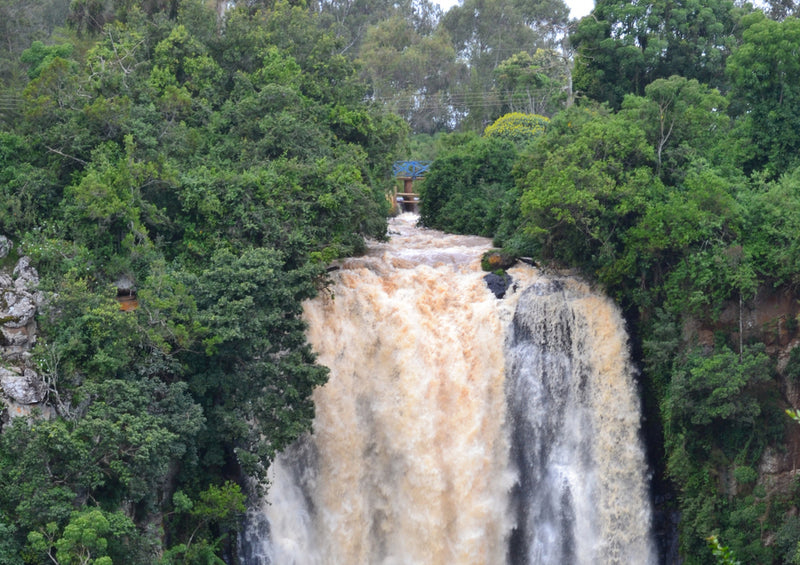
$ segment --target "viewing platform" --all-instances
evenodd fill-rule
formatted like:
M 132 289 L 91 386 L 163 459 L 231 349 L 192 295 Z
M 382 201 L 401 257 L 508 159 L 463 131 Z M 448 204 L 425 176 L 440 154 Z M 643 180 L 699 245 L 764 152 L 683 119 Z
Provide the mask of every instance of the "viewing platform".
M 403 187 L 402 192 L 395 191 L 393 195 L 392 202 L 393 210 L 399 209 L 402 212 L 418 212 L 419 194 L 414 191 L 413 182 L 424 177 L 432 161 L 396 161 L 393 166 L 393 176 L 399 180 L 403 180 Z

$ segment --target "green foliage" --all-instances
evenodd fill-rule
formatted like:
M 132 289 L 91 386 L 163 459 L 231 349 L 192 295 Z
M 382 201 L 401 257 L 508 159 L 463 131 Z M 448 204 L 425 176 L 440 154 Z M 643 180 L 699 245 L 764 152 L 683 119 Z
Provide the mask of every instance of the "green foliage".
M 184 563 L 206 563 L 218 565 L 225 563 L 216 556 L 223 540 L 231 533 L 235 532 L 245 510 L 245 496 L 238 485 L 229 481 L 219 486 L 213 484 L 199 494 L 197 500 L 192 500 L 181 491 L 176 491 L 173 497 L 174 512 L 180 517 L 172 536 L 186 540 L 168 549 L 163 555 L 161 563 L 165 565 Z
M 513 187 L 512 167 L 517 153 L 509 140 L 495 137 L 478 137 L 474 135 L 452 136 L 452 144 L 441 151 L 427 173 L 421 192 L 420 220 L 426 226 L 458 233 L 468 233 L 492 237 L 497 230 L 502 216 L 503 205 Z
M 708 545 L 717 561 L 718 565 L 740 565 L 741 562 L 737 560 L 729 547 L 721 545 L 716 535 L 712 535 L 707 538 Z
M 775 546 L 778 554 L 783 556 L 783 562 L 793 564 L 797 563 L 797 555 L 798 543 L 800 543 L 800 518 L 796 516 L 791 516 L 783 523 L 776 533 Z
M 443 17 L 441 25 L 449 34 L 456 52 L 468 60 L 470 74 L 450 90 L 460 111 L 468 115 L 461 123 L 479 132 L 501 114 L 518 109 L 505 107 L 509 92 L 504 88 L 500 93 L 493 82 L 494 73 L 505 57 L 525 51 L 532 53 L 535 58 L 538 48 L 548 50 L 554 47 L 554 38 L 564 32 L 569 14 L 567 6 L 560 0 L 546 0 L 539 2 L 515 2 L 511 0 L 466 0 L 451 8 Z M 511 103 L 519 99 L 514 96 L 514 92 L 524 92 L 531 83 L 524 78 L 518 82 L 509 76 L 510 80 L 503 85 L 511 88 Z M 545 113 L 539 104 L 536 108 L 527 107 L 523 110 L 530 113 Z M 547 76 L 558 76 L 556 69 L 548 69 Z
M 29 65 L 28 76 L 32 79 L 37 78 L 44 68 L 48 67 L 56 58 L 65 59 L 69 59 L 73 51 L 73 45 L 69 44 L 46 46 L 40 41 L 34 41 L 29 48 L 21 53 L 20 60 Z
M 591 16 L 583 18 L 570 38 L 577 51 L 574 79 L 575 89 L 595 100 L 608 103 L 617 109 L 627 94 L 643 95 L 647 85 L 657 79 L 678 75 L 725 90 L 725 61 L 738 44 L 742 27 L 739 23 L 745 13 L 753 9 L 748 5 L 740 7 L 729 0 L 716 0 L 699 3 L 674 0 L 659 0 L 633 3 L 616 0 L 599 0 Z
M 737 482 L 737 483 L 746 485 L 754 483 L 758 479 L 758 474 L 752 467 L 746 466 L 739 466 L 734 471 L 734 476 Z
M 28 76 L 22 69 L 28 65 L 21 65 L 20 56 L 22 52 L 30 48 L 35 41 L 46 42 L 56 28 L 64 25 L 70 3 L 63 0 L 0 0 L 0 37 L 5 38 L 0 47 L 0 86 L 18 86 Z
M 19 236 L 32 226 L 40 225 L 48 213 L 47 210 L 56 204 L 60 198 L 59 190 L 54 185 L 52 172 L 37 166 L 35 153 L 24 136 L 9 132 L 0 131 L 0 223 L 6 236 Z
M 751 255 L 755 270 L 778 283 L 786 284 L 795 289 L 800 283 L 799 242 L 795 235 L 800 227 L 798 221 L 800 210 L 800 167 L 781 176 L 778 180 L 756 184 L 753 190 L 741 194 L 745 212 L 744 222 L 751 228 L 745 233 L 747 250 Z
M 108 513 L 96 508 L 73 512 L 69 523 L 60 531 L 56 523 L 50 523 L 40 530 L 32 531 L 28 536 L 27 552 L 33 555 L 37 554 L 52 562 L 67 565 L 110 565 L 115 562 L 131 562 L 138 561 L 137 548 L 130 543 L 139 536 L 131 519 L 120 512 Z
M 625 252 L 626 232 L 636 225 L 647 205 L 649 196 L 662 192 L 661 184 L 653 173 L 653 153 L 640 127 L 618 115 L 610 115 L 592 110 L 574 109 L 559 115 L 551 130 L 533 144 L 519 170 L 520 185 L 523 190 L 520 201 L 524 222 L 520 228 L 523 236 L 529 238 L 535 254 L 544 259 L 577 266 L 594 274 L 605 284 L 617 284 L 627 277 L 636 277 L 638 269 L 630 254 Z
M 719 164 L 724 160 L 717 148 L 723 146 L 726 134 L 730 131 L 729 119 L 725 112 L 728 103 L 720 93 L 695 79 L 689 80 L 678 75 L 653 81 L 645 87 L 643 97 L 628 95 L 623 101 L 623 111 L 635 113 L 637 119 L 644 127 L 649 141 L 656 153 L 656 171 L 665 183 L 676 184 L 683 182 L 685 173 L 692 170 L 692 162 L 700 159 Z
M 743 115 L 745 131 L 749 141 L 744 149 L 747 153 L 742 155 L 747 171 L 764 169 L 773 179 L 797 164 L 797 156 L 800 145 L 796 132 L 800 122 L 796 109 L 800 96 L 800 58 L 793 55 L 800 53 L 800 20 L 791 17 L 779 23 L 768 19 L 757 12 L 741 22 L 745 29 L 742 44 L 730 58 L 726 68 L 732 84 L 731 96 L 734 112 Z
M 456 53 L 449 36 L 442 30 L 432 34 L 420 33 L 408 19 L 398 14 L 367 29 L 360 51 L 358 59 L 362 69 L 361 74 L 369 86 L 373 96 L 384 101 L 387 106 L 406 119 L 413 131 L 431 133 L 449 129 L 455 118 L 447 91 L 465 74 L 465 64 L 457 59 Z
M 185 383 L 166 384 L 150 379 L 141 379 L 133 382 L 114 380 L 83 386 L 80 399 L 73 398 L 80 415 L 72 413 L 72 420 L 39 421 L 33 427 L 17 420 L 1 436 L 3 457 L 0 467 L 0 506 L 21 525 L 28 529 L 51 522 L 63 523 L 79 495 L 114 505 L 124 500 L 152 509 L 169 473 L 171 463 L 193 453 L 195 438 L 204 425 L 201 410 L 188 396 Z
M 72 31 L 62 31 L 66 39 L 32 44 L 15 66 L 31 70 L 26 85 L 12 92 L 19 118 L 0 132 L 0 228 L 38 268 L 44 300 L 38 321 L 39 335 L 32 359 L 45 382 L 49 417 L 4 423 L 0 443 L 0 562 L 65 563 L 153 563 L 163 553 L 165 563 L 220 563 L 220 555 L 231 554 L 245 496 L 228 478 L 263 478 L 274 454 L 309 429 L 313 417 L 312 390 L 324 382 L 328 371 L 317 365 L 305 337 L 301 303 L 323 287 L 326 262 L 364 249 L 364 237 L 384 238 L 391 165 L 408 130 L 401 119 L 365 102 L 365 90 L 338 37 L 323 30 L 319 17 L 303 7 L 277 2 L 262 10 L 247 5 L 229 9 L 223 22 L 202 0 L 71 2 Z M 123 311 L 115 298 L 119 291 L 135 295 L 134 309 Z M 152 526 L 163 523 L 163 538 Z
M 563 99 L 571 94 L 567 87 L 571 79 L 569 62 L 565 56 L 554 49 L 539 49 L 532 55 L 525 51 L 513 55 L 498 65 L 494 71 L 495 79 L 500 98 L 512 112 L 524 112 L 530 114 L 544 114 L 550 117 L 563 107 L 565 101 L 569 105 L 572 101 Z
M 567 60 L 555 50 L 538 48 L 533 55 L 525 51 L 513 55 L 498 65 L 494 71 L 496 83 L 500 96 L 512 113 L 544 114 L 550 117 L 561 108 L 570 73 Z
M 217 434 L 216 445 L 208 446 L 207 465 L 222 464 L 224 455 L 219 447 L 234 449 L 238 461 L 248 473 L 262 477 L 267 468 L 263 465 L 309 426 L 313 417 L 313 406 L 310 395 L 314 387 L 324 382 L 327 370 L 313 364 L 314 356 L 304 338 L 305 325 L 301 318 L 301 301 L 315 294 L 312 276 L 321 272 L 313 264 L 297 270 L 285 270 L 279 252 L 266 248 L 245 250 L 239 257 L 224 249 L 215 252 L 208 269 L 192 282 L 200 321 L 209 328 L 209 335 L 204 340 L 205 356 L 192 359 L 190 383 L 194 394 L 202 399 L 211 429 Z
M 761 348 L 749 348 L 740 355 L 724 347 L 709 356 L 696 351 L 689 354 L 685 363 L 674 372 L 665 409 L 669 419 L 675 425 L 686 428 L 731 422 L 741 424 L 754 425 L 762 410 L 752 389 L 757 383 L 769 380 L 771 376 L 768 358 Z
M 498 137 L 503 139 L 507 139 L 517 144 L 523 144 L 528 143 L 544 132 L 550 120 L 544 116 L 533 114 L 524 114 L 517 112 L 513 112 L 505 115 L 499 118 L 493 123 L 486 127 L 484 135 L 488 137 Z
M 14 535 L 17 529 L 13 526 L 0 521 L 0 565 L 22 565 L 19 546 Z

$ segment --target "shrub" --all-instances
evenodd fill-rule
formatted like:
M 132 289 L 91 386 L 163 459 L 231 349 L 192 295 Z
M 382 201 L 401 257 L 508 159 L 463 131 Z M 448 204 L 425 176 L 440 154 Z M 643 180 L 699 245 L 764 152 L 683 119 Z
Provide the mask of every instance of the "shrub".
M 498 119 L 493 123 L 486 127 L 484 135 L 488 137 L 496 137 L 509 140 L 517 144 L 524 144 L 531 141 L 544 132 L 550 120 L 544 116 L 536 114 L 525 114 L 516 112 L 506 114 Z

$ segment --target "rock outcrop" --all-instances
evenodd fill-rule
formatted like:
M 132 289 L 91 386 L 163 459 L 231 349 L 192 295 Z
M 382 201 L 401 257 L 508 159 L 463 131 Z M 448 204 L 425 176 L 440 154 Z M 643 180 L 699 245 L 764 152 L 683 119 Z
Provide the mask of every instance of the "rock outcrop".
M 513 280 L 511 276 L 505 273 L 501 275 L 494 273 L 489 273 L 483 277 L 489 289 L 498 299 L 503 299 L 508 289 L 512 286 Z
M 39 279 L 36 269 L 32 266 L 29 258 L 23 256 L 9 266 L 8 261 L 12 247 L 11 241 L 0 235 L 0 260 L 4 260 L 0 265 L 0 416 L 5 422 L 11 417 L 30 415 L 36 407 L 44 413 L 50 413 L 45 404 L 47 390 L 45 384 L 34 369 L 30 359 L 32 349 L 36 341 L 36 324 L 35 315 L 42 298 L 38 288 Z

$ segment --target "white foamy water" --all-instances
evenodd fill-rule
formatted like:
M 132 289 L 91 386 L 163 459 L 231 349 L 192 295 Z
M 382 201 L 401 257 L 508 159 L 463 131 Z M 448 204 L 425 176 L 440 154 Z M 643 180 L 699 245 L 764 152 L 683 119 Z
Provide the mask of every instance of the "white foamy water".
M 315 431 L 279 457 L 272 466 L 270 490 L 262 508 L 254 510 L 242 545 L 248 565 L 412 565 L 495 565 L 507 563 L 652 563 L 648 541 L 649 509 L 645 494 L 644 459 L 637 435 L 639 414 L 620 318 L 607 300 L 587 294 L 585 314 L 576 315 L 581 331 L 569 326 L 570 340 L 551 337 L 567 350 L 555 354 L 557 346 L 529 347 L 525 344 L 551 340 L 550 327 L 537 327 L 535 296 L 560 293 L 522 292 L 526 288 L 547 288 L 549 281 L 527 265 L 509 270 L 517 285 L 500 301 L 486 288 L 479 257 L 491 247 L 488 239 L 448 235 L 415 227 L 416 216 L 405 213 L 390 223 L 390 242 L 371 244 L 367 256 L 345 260 L 333 274 L 331 292 L 305 304 L 309 340 L 319 356 L 318 361 L 331 369 L 329 383 L 315 391 Z M 540 383 L 570 381 L 575 371 L 565 370 L 557 377 L 542 377 L 546 362 L 524 360 L 526 355 L 563 358 L 560 365 L 578 368 L 578 384 L 557 384 L 552 415 Z M 645 543 L 636 549 L 643 560 L 630 561 L 631 552 L 619 546 L 639 538 Z M 544 561 L 546 555 L 574 557 L 571 561 Z M 550 510 L 536 514 L 529 504 L 549 505 Z M 574 457 L 563 454 L 573 449 L 585 450 Z M 531 496 L 532 491 L 555 493 L 551 496 Z M 607 390 L 595 381 L 617 383 Z M 570 308 L 585 308 L 579 297 Z

